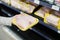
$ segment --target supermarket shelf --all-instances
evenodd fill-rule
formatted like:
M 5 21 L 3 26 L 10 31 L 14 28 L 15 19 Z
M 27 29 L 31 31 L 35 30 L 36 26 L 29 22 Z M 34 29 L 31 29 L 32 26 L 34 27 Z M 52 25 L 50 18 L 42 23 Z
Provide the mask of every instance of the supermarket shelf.
M 46 38 L 46 39 L 51 39 L 48 37 L 48 35 L 46 35 L 45 33 L 42 33 L 41 29 L 44 30 L 44 32 L 47 31 L 48 29 L 47 30 L 44 30 L 43 28 L 47 29 L 43 26 L 39 25 L 39 27 L 40 27 L 38 31 L 36 28 L 39 28 L 36 26 L 36 28 L 33 28 L 29 30 L 33 31 L 39 35 L 44 37 L 44 38 Z M 52 32 L 52 34 L 55 34 Z M 42 29 L 41 27 L 43 27 Z M 5 14 L 5 11 L 4 11 Z M 50 31 L 51 32 L 52 30 Z M 13 26 L 12 26 L 13 27 Z M 41 26 L 41 27 L 40 26 Z M 18 30 L 18 29 L 17 29 Z M 40 31 L 39 30 L 40 30 Z M 51 35 L 50 35 L 51 36 Z
M 41 20 L 40 19 L 39 23 L 50 29 L 56 31 L 54 32 L 58 32 L 58 30 L 54 27 L 46 24 Z M 3 3 L 0 3 L 5 6 L 18 12 L 19 14 L 20 12 L 20 10 L 14 8 Z
M 33 29 L 29 29 L 31 30 L 37 33 L 37 34 L 42 36 L 47 39 L 51 39 L 47 36 L 49 35 L 46 35 L 43 33 L 34 28 L 31 28 Z M 57 31 L 58 30 L 53 27 L 46 24 L 42 21 L 40 19 L 40 22 L 38 22 L 48 28 L 57 32 Z M 11 9 L 16 11 L 20 13 L 20 10 L 18 10 L 14 8 L 2 3 L 2 5 L 6 6 L 7 8 L 11 8 Z M 4 12 L 5 12 L 5 11 L 4 10 Z
M 51 39 L 39 31 L 35 30 L 37 29 L 31 28 L 33 29 L 29 29 L 31 30 L 37 33 L 37 34 L 42 36 L 47 39 Z M 4 11 L 2 12 L 7 13 L 3 8 Z M 9 16 L 8 13 L 7 15 Z M 9 14 L 10 14 L 10 13 L 9 12 Z
M 26 36 L 28 35 L 28 36 L 30 36 L 30 34 L 29 33 L 31 33 L 31 35 L 32 35 L 32 32 L 35 36 L 36 34 L 39 35 L 38 37 L 41 36 L 44 37 L 44 38 L 49 40 L 51 39 L 51 40 L 56 38 L 57 39 L 56 35 L 55 35 L 55 32 L 54 35 L 50 35 L 49 37 L 48 35 L 45 34 L 47 32 L 44 31 L 45 33 L 43 33 L 41 29 L 38 30 L 38 26 L 36 26 L 31 29 L 24 32 L 20 30 L 16 26 L 11 27 L 13 29 L 17 30 L 15 32 L 17 31 L 19 33 L 20 32 L 21 34 L 25 36 L 26 35 Z M 53 31 L 52 31 L 52 34 L 53 34 Z M 51 37 L 51 36 L 54 36 L 54 37 Z M 43 27 L 43 26 L 40 26 Z M 28 32 L 28 34 L 27 33 Z M 35 33 L 37 33 L 35 34 Z M 33 39 L 34 39 L 35 37 Z M 40 31 L 39 30 L 40 30 Z M 51 32 L 51 31 L 50 31 Z M 21 33 L 22 32 L 22 33 Z M 26 33 L 26 34 L 25 34 Z M 27 34 L 27 35 L 26 35 Z M 32 36 L 33 37 L 33 36 Z M 31 38 L 31 37 L 30 37 Z M 40 38 L 39 39 L 40 39 Z
M 54 10 L 59 11 L 60 11 L 60 7 L 53 4 L 50 4 L 46 2 L 39 0 L 35 0 L 33 1 L 29 1 L 32 2 L 38 5 L 43 5 L 41 6 L 47 7 Z
M 47 39 L 51 39 L 42 33 L 40 32 L 39 32 L 35 29 L 31 28 L 33 29 L 29 29 L 31 30 L 42 36 Z M 1 10 L 5 13 L 7 13 L 4 9 Z M 7 6 L 9 5 L 5 5 L 3 6 Z M 6 15 L 10 16 L 8 14 Z M 9 8 L 11 8 L 10 6 Z M 9 14 L 10 14 L 10 13 L 9 12 Z
M 38 33 L 38 31 L 36 29 L 33 28 L 33 29 L 24 32 L 18 29 L 17 27 L 14 26 L 9 28 L 11 29 L 19 35 L 21 34 L 23 37 L 27 38 L 28 40 L 37 40 L 38 38 L 40 39 L 43 40 L 43 39 L 51 39 L 48 37 L 47 36 L 40 32 Z M 37 33 L 38 33 L 38 34 Z M 32 36 L 33 35 L 33 36 Z M 35 38 L 36 37 L 36 38 Z

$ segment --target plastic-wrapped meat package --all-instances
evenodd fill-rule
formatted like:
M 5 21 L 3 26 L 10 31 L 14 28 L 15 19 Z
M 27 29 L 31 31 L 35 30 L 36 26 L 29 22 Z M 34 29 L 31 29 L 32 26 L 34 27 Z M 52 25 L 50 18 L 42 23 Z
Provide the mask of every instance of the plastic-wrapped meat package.
M 55 26 L 59 31 L 60 29 L 60 16 L 59 12 L 53 10 L 52 12 L 46 14 L 44 18 L 44 22 L 50 25 Z
M 60 6 L 60 0 L 55 0 L 55 4 L 58 6 Z
M 50 9 L 45 7 L 40 8 L 37 12 L 36 10 L 35 15 L 39 16 L 40 17 L 44 18 L 45 14 L 48 13 L 49 13 Z
M 38 23 L 38 19 L 31 16 L 27 14 L 23 13 L 22 13 L 18 15 L 16 15 L 13 19 L 13 24 L 17 25 L 18 28 L 24 31 L 30 28 L 36 24 Z
M 59 22 L 60 18 L 57 17 L 52 14 L 50 14 L 50 15 L 46 17 L 47 22 L 55 26 L 59 25 L 58 24 L 58 20 Z
M 21 1 L 15 0 L 11 0 L 11 6 L 15 7 L 15 8 L 19 9 L 28 13 L 32 13 L 35 8 L 35 6 L 31 5 Z

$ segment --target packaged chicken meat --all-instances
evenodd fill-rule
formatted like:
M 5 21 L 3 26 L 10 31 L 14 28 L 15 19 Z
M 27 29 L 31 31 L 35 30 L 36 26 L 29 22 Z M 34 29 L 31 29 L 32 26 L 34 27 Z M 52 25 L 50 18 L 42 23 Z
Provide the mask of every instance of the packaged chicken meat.
M 59 31 L 60 29 L 60 18 L 58 14 L 60 13 L 57 12 L 52 12 L 51 14 L 47 13 L 45 16 L 44 21 L 45 23 L 55 26 Z
M 25 31 L 29 29 L 38 23 L 40 21 L 38 19 L 34 17 L 29 15 L 22 12 L 21 13 L 21 14 L 14 16 L 12 20 L 12 23 L 17 26 L 20 30 Z
M 36 10 L 35 15 L 36 15 L 40 17 L 44 18 L 45 14 L 45 13 L 49 13 L 50 9 L 45 7 L 40 8 L 37 12 Z
M 35 8 L 35 6 L 29 4 L 21 1 L 19 0 L 11 0 L 11 6 L 15 7 L 15 8 L 19 9 L 28 13 L 32 13 Z
M 60 6 L 60 0 L 55 0 L 55 4 L 58 6 Z

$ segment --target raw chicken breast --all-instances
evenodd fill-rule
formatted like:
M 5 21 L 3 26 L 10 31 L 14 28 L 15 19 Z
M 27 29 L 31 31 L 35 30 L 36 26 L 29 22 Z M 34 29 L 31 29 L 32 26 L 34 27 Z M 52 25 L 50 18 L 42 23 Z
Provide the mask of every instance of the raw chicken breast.
M 21 27 L 21 28 L 25 28 L 32 24 L 36 21 L 36 18 L 33 17 L 29 15 L 22 13 L 22 14 L 15 16 L 17 25 Z

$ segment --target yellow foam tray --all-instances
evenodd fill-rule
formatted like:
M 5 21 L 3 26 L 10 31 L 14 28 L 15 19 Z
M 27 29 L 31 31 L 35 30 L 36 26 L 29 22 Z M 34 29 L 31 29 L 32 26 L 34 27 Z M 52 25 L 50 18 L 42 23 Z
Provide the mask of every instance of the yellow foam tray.
M 42 18 L 45 18 L 43 17 L 38 15 L 38 12 L 35 12 L 34 14 Z
M 35 22 L 32 22 L 34 23 L 30 25 L 25 28 L 24 29 L 17 25 L 15 17 L 13 20 L 12 18 L 12 23 L 17 26 L 20 30 L 25 31 L 31 28 L 39 22 L 39 21 L 36 17 L 35 20 L 36 18 Z M 26 15 L 28 15 L 27 13 Z
M 44 18 L 44 22 L 48 24 L 47 19 L 46 21 L 46 17 L 50 15 L 49 13 L 46 13 Z M 58 22 L 58 25 L 56 26 L 59 31 L 60 29 L 60 19 Z M 56 17 L 57 17 L 57 16 L 56 15 Z M 60 17 L 59 16 L 59 18 L 60 18 Z
M 41 8 L 37 11 L 34 13 L 36 15 L 42 18 L 45 18 L 45 14 L 44 17 L 38 15 L 38 11 L 41 10 L 42 10 L 43 7 Z M 49 13 L 49 12 L 50 11 L 46 12 Z

